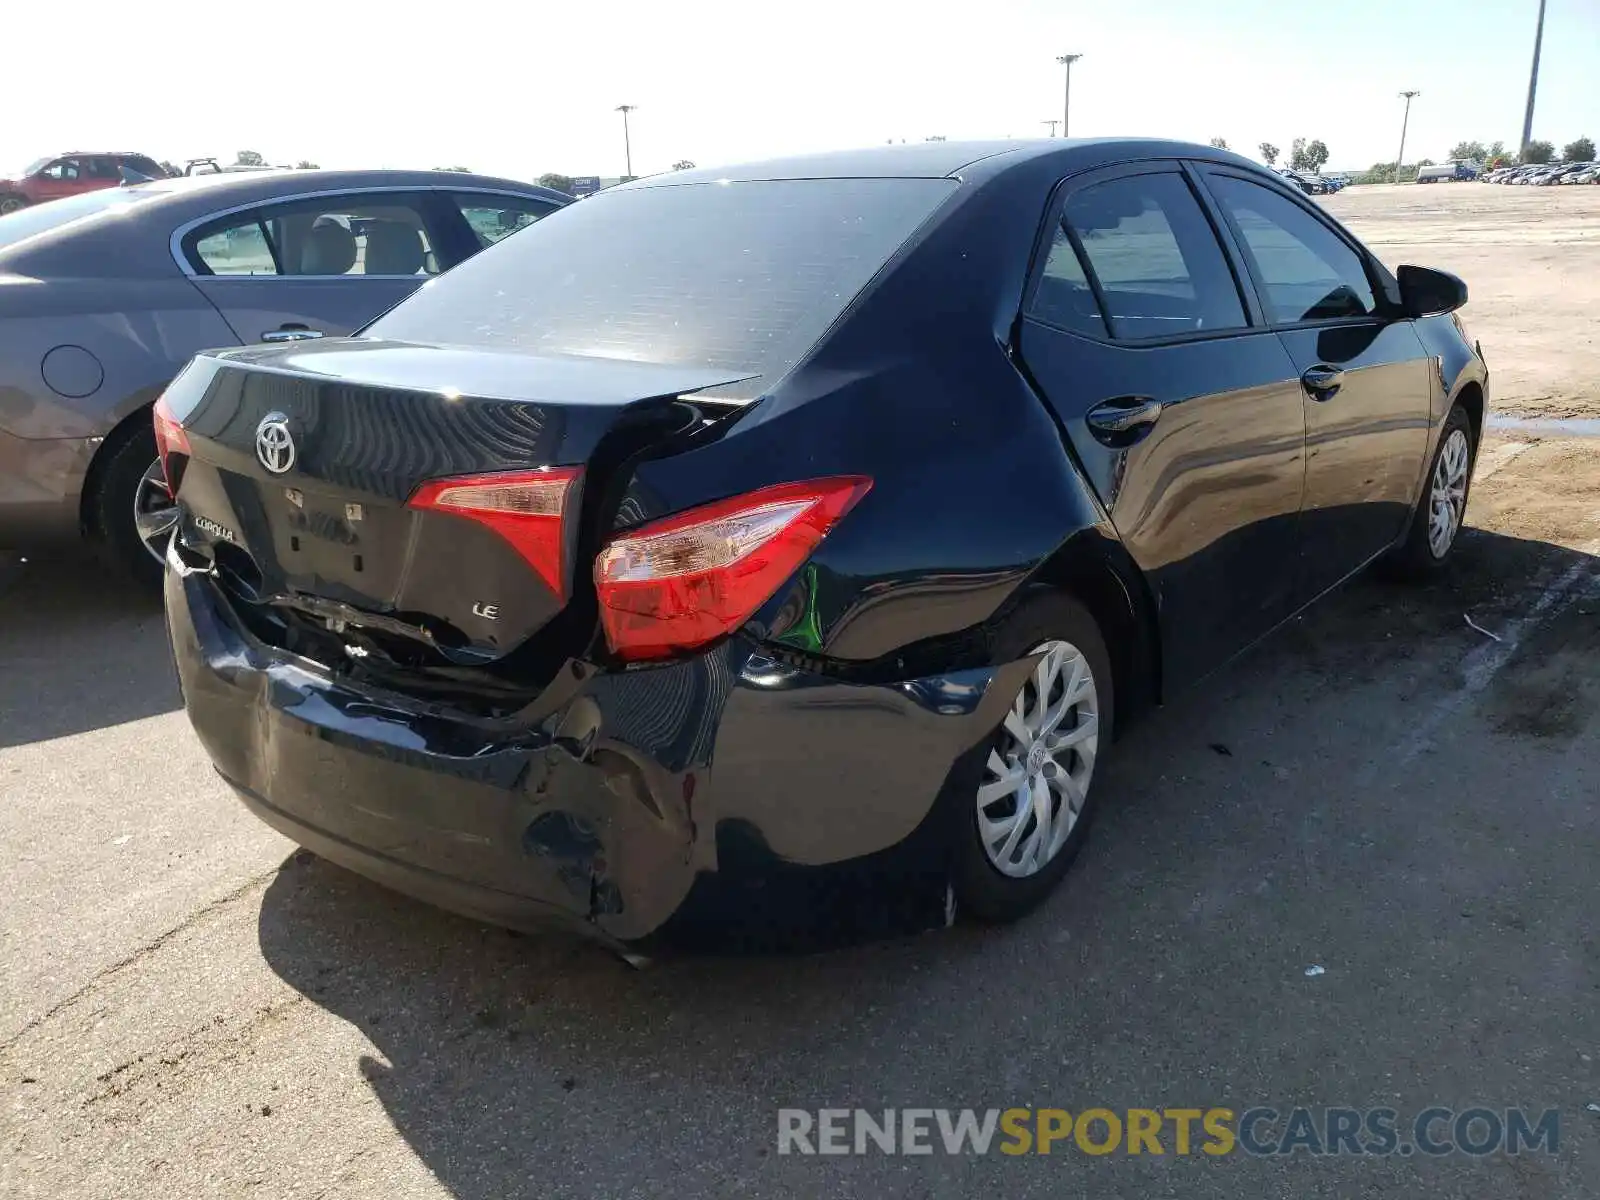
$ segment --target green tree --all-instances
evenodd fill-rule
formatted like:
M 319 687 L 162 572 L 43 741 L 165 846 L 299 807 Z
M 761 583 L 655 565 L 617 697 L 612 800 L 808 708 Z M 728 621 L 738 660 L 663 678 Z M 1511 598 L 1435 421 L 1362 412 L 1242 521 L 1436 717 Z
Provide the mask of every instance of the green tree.
M 1455 145 L 1449 153 L 1448 157 L 1453 160 L 1480 161 L 1487 161 L 1489 154 L 1487 149 L 1483 143 L 1478 141 L 1463 141 Z
M 252 150 L 240 150 L 236 156 L 236 165 L 243 166 L 261 166 L 265 164 L 265 160 L 259 152 Z
M 1263 142 L 1258 145 L 1258 150 L 1264 162 L 1270 167 L 1274 167 L 1281 152 L 1279 148 L 1269 142 Z
M 694 169 L 696 164 L 692 160 L 683 159 L 674 163 L 672 169 L 675 171 L 680 171 Z
M 297 164 L 297 169 L 306 170 L 316 170 L 320 169 L 319 165 L 308 160 L 300 160 Z
M 1308 170 L 1314 173 L 1319 173 L 1329 157 L 1329 152 L 1324 142 L 1319 139 L 1312 140 L 1308 143 L 1304 138 L 1296 138 L 1292 144 L 1290 165 L 1297 170 Z
M 448 167 L 436 167 L 432 169 L 436 171 L 463 173 L 471 173 L 470 168 L 463 166 L 452 166 Z
M 1229 148 L 1226 139 L 1219 137 L 1214 137 L 1209 140 L 1209 145 L 1214 148 L 1224 149 L 1225 150 Z
M 1534 140 L 1529 142 L 1520 157 L 1522 162 L 1526 164 L 1547 164 L 1554 158 L 1554 146 L 1548 141 Z
M 1563 156 L 1567 161 L 1578 162 L 1589 162 L 1594 161 L 1596 152 L 1595 143 L 1586 135 L 1566 144 L 1563 150 Z
M 571 194 L 574 184 L 572 177 L 556 173 L 545 173 L 538 178 L 538 185 Z

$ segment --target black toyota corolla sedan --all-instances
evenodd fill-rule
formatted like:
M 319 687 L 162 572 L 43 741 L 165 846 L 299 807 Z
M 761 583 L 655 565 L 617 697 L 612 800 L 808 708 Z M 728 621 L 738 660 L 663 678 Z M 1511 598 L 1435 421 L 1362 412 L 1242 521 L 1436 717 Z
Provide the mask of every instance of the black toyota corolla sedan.
M 1224 151 L 1173 142 L 1117 140 L 903 146 L 643 179 L 561 210 L 426 285 L 355 338 L 208 353 L 191 363 L 156 406 L 156 435 L 182 516 L 167 550 L 168 623 L 189 716 L 219 770 L 261 818 L 318 854 L 434 903 L 514 927 L 562 919 L 629 953 L 662 944 L 808 943 L 1029 911 L 1058 885 L 1101 798 L 1096 769 L 1129 716 L 1193 683 L 1375 559 L 1423 576 L 1447 561 L 1460 528 L 1486 403 L 1487 371 L 1454 313 L 1467 299 L 1461 280 L 1417 266 L 1390 271 L 1283 178 Z

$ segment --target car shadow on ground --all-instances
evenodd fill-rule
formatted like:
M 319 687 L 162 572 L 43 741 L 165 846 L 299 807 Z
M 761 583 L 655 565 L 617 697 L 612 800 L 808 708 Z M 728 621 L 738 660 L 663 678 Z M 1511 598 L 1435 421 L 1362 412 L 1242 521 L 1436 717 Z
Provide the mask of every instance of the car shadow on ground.
M 398 1132 L 447 1189 L 464 1200 L 573 1193 L 683 1195 L 748 1190 L 757 1176 L 780 1169 L 800 1194 L 822 1187 L 795 1158 L 772 1159 L 778 1107 L 1039 1103 L 1041 1097 L 1147 1104 L 1180 1081 L 1229 1097 L 1395 1097 L 1396 1075 L 1419 1095 L 1529 1096 L 1521 1066 L 1582 1029 L 1579 996 L 1600 983 L 1593 961 L 1550 983 L 1550 954 L 1588 938 L 1584 900 L 1595 819 L 1563 790 L 1521 804 L 1568 829 L 1560 844 L 1533 843 L 1518 861 L 1478 837 L 1503 812 L 1503 796 L 1472 791 L 1482 769 L 1465 763 L 1452 781 L 1418 749 L 1418 774 L 1407 783 L 1395 727 L 1419 712 L 1482 725 L 1485 738 L 1531 738 L 1529 753 L 1594 735 L 1600 687 L 1574 672 L 1600 650 L 1592 591 L 1600 560 L 1553 545 L 1472 531 L 1451 574 L 1420 590 L 1364 578 L 1230 669 L 1225 682 L 1190 694 L 1132 728 L 1099 781 L 1114 796 L 1067 885 L 1027 921 L 1002 930 L 967 927 L 803 958 L 669 960 L 639 972 L 583 942 L 511 934 L 426 908 L 298 851 L 266 891 L 259 919 L 260 947 L 271 970 L 314 1004 L 354 1024 L 376 1049 L 359 1066 Z M 1528 1159 L 1479 1194 L 1557 1193 L 1553 1166 Z M 1184 1194 L 1283 1195 L 1281 1176 L 1259 1172 Z M 1434 1194 L 1439 1176 L 1393 1161 L 1395 1194 Z M 1470 676 L 1488 661 L 1506 686 L 1469 695 Z M 1141 1194 L 1169 1183 L 1124 1158 Z M 1309 984 L 1306 962 L 1330 962 L 1330 985 Z M 1503 1019 L 1508 996 L 1520 1003 L 1516 1023 Z
M 71 554 L 42 559 L 8 554 L 0 558 L 0 747 L 26 744 L 97 729 L 179 709 L 181 702 L 168 648 L 159 591 L 132 583 L 86 555 Z

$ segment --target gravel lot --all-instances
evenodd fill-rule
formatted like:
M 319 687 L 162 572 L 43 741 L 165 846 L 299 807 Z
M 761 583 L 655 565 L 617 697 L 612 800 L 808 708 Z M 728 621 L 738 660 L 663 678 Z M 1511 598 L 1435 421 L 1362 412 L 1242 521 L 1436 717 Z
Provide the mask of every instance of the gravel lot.
M 1007 931 L 965 928 L 811 959 L 677 961 L 636 973 L 586 945 L 511 935 L 426 909 L 308 857 L 246 815 L 213 777 L 180 712 L 155 605 L 71 561 L 0 566 L 0 1120 L 0 1193 L 8 1197 L 256 1197 L 786 1196 L 1467 1197 L 1594 1197 L 1600 1190 L 1600 1022 L 1594 872 L 1600 857 L 1600 457 L 1593 439 L 1493 440 L 1486 444 L 1457 569 L 1427 590 L 1361 580 L 1226 673 L 1133 730 L 1099 781 L 1112 799 L 1070 883 L 1035 918 Z M 1559 1153 L 1509 1157 L 1279 1158 L 1109 1155 L 805 1158 L 776 1155 L 777 1107 L 1255 1106 L 1559 1108 Z M 1350 190 L 1328 203 L 1387 258 L 1457 269 L 1473 286 L 1466 322 L 1488 352 L 1498 406 L 1521 412 L 1593 414 L 1600 190 L 1444 186 Z
M 1493 377 L 1493 401 L 1501 412 L 1542 417 L 1600 416 L 1600 324 L 1594 316 L 1600 305 L 1600 186 L 1524 187 L 1470 183 L 1353 187 L 1325 199 L 1325 206 L 1362 238 L 1391 268 L 1406 263 L 1444 268 L 1468 280 L 1471 301 L 1462 314 L 1470 334 L 1481 340 Z

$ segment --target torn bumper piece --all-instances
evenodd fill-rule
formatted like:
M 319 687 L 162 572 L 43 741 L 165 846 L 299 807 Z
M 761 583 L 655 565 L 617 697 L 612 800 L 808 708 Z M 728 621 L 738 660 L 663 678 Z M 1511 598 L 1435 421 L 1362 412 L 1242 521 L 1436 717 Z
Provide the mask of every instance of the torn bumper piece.
M 613 673 L 573 668 L 582 677 L 510 718 L 487 720 L 352 684 L 256 640 L 237 622 L 212 579 L 167 572 L 168 629 L 191 722 L 218 769 L 259 817 L 311 851 L 401 892 L 491 923 L 528 930 L 557 921 L 626 952 L 811 948 L 941 925 L 949 920 L 947 853 L 954 821 L 969 820 L 983 747 L 1028 668 L 1027 661 L 886 685 L 851 684 L 776 663 L 739 638 L 687 662 Z

